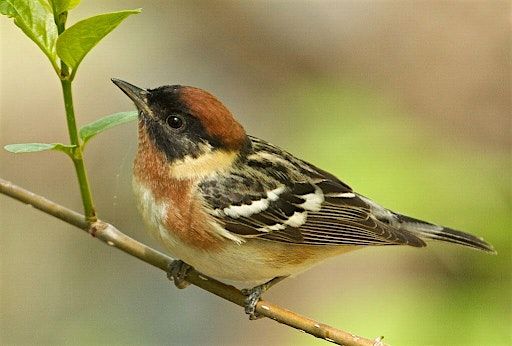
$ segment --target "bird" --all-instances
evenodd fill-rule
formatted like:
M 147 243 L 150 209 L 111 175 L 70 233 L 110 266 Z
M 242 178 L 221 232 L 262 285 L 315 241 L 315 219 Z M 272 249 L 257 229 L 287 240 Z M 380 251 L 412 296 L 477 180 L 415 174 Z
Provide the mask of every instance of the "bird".
M 119 79 L 111 79 L 132 101 L 138 109 L 138 146 L 134 162 L 132 183 L 138 206 L 150 234 L 159 241 L 175 260 L 169 269 L 169 275 L 179 289 L 187 286 L 186 273 L 191 267 L 203 274 L 220 280 L 235 282 L 244 288 L 241 292 L 246 295 L 245 310 L 250 319 L 256 319 L 255 307 L 264 292 L 285 278 L 296 275 L 331 257 L 370 246 L 405 245 L 420 248 L 426 246 L 426 241 L 437 240 L 456 244 L 495 254 L 493 246 L 472 234 L 428 222 L 394 212 L 358 193 L 331 173 L 313 165 L 262 139 L 249 135 L 225 105 L 209 92 L 195 87 L 179 85 L 167 85 L 151 89 L 143 89 Z

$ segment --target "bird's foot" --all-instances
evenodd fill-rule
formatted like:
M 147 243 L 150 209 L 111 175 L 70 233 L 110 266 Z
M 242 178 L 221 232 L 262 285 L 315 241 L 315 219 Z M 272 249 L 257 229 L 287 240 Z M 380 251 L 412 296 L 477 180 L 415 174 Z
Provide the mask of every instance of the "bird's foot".
M 278 283 L 285 279 L 288 276 L 279 276 L 281 277 L 276 277 L 263 284 L 254 287 L 250 289 L 242 289 L 241 293 L 246 296 L 244 307 L 245 307 L 245 312 L 249 317 L 250 320 L 254 320 L 264 317 L 256 313 L 255 309 L 257 304 L 261 298 L 261 295 L 273 286 Z
M 265 290 L 265 284 L 257 286 L 250 289 L 242 289 L 241 292 L 246 298 L 244 304 L 245 312 L 249 317 L 250 320 L 255 320 L 263 317 L 255 312 L 256 306 Z
M 188 272 L 192 267 L 186 263 L 180 260 L 175 260 L 168 265 L 167 276 L 169 280 L 173 281 L 176 287 L 180 289 L 186 288 L 190 283 L 186 280 L 186 276 Z

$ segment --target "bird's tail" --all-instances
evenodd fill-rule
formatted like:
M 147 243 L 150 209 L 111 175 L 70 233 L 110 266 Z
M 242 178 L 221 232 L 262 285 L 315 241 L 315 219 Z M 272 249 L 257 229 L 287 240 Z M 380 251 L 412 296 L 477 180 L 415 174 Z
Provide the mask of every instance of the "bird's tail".
M 445 227 L 432 224 L 427 222 L 403 215 L 397 215 L 401 222 L 401 228 L 421 238 L 426 239 L 438 240 L 457 244 L 496 254 L 496 252 L 491 244 L 487 243 L 483 239 L 464 232 Z

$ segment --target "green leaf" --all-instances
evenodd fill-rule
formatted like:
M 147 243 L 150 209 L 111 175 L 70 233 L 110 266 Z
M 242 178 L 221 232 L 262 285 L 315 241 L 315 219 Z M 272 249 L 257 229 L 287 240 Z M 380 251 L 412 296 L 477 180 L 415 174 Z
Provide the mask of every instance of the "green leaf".
M 55 25 L 52 9 L 47 0 L 0 0 L 0 13 L 14 19 L 14 23 L 32 40 L 36 43 L 43 52 L 50 60 L 55 69 L 57 67 L 56 43 L 58 35 L 56 24 Z
M 64 31 L 58 38 L 57 43 L 57 55 L 75 72 L 78 66 L 89 51 L 104 37 L 119 25 L 125 19 L 130 15 L 140 13 L 140 9 L 128 10 L 103 14 L 88 18 L 78 22 Z
M 79 132 L 80 136 L 84 143 L 96 135 L 106 130 L 119 125 L 133 121 L 137 119 L 138 115 L 137 111 L 130 111 L 128 112 L 121 112 L 110 115 L 95 121 L 82 127 Z
M 50 0 L 50 2 L 53 8 L 55 15 L 59 15 L 64 12 L 71 10 L 77 6 L 80 2 L 82 0 Z
M 72 150 L 75 146 L 73 145 L 66 145 L 59 143 L 22 143 L 20 144 L 11 144 L 4 146 L 4 149 L 12 153 L 27 153 L 44 151 L 51 150 L 61 151 L 71 156 Z

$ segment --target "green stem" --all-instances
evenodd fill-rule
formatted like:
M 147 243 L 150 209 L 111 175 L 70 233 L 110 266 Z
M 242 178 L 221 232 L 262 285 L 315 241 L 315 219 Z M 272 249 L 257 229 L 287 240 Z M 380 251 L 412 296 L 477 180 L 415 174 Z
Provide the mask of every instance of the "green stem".
M 72 145 L 74 145 L 72 158 L 75 168 L 80 188 L 80 191 L 84 208 L 84 212 L 87 220 L 92 222 L 96 221 L 96 216 L 92 196 L 89 185 L 83 159 L 83 147 L 78 134 L 75 117 L 72 94 L 71 84 L 70 80 L 65 79 L 61 81 L 63 93 L 69 137 Z M 67 68 L 64 64 L 62 71 L 67 70 Z
M 77 128 L 72 95 L 72 82 L 73 78 L 69 76 L 69 68 L 61 59 L 61 65 L 59 77 L 61 81 L 69 136 L 71 143 L 74 147 L 70 156 L 73 161 L 79 184 L 86 220 L 93 223 L 97 220 L 91 192 L 83 159 L 83 144 L 79 137 Z M 67 11 L 58 15 L 54 13 L 55 22 L 60 36 L 65 29 L 65 25 L 67 18 Z

